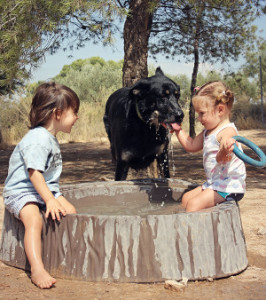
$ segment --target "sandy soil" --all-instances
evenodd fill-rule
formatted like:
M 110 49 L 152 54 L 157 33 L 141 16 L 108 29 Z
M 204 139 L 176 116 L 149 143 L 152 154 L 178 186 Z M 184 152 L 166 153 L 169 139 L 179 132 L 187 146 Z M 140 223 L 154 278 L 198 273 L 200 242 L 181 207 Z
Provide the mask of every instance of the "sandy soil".
M 266 183 L 265 179 L 266 169 L 255 168 L 247 165 L 247 191 L 244 199 L 240 201 L 240 210 L 246 241 L 249 264 L 248 268 L 240 274 L 211 282 L 189 282 L 184 292 L 175 292 L 165 289 L 163 283 L 151 284 L 139 284 L 99 283 L 63 280 L 57 277 L 56 286 L 49 290 L 41 290 L 33 285 L 25 271 L 7 266 L 0 262 L 0 299 L 77 299 L 200 299 L 266 299 L 266 221 L 265 217 L 266 211 Z M 88 143 L 74 143 L 61 145 L 62 154 L 64 163 L 61 183 L 69 183 L 105 180 L 113 180 L 114 168 L 112 164 L 108 141 L 104 139 L 100 140 Z M 174 137 L 172 158 L 170 163 L 172 171 L 172 177 L 199 183 L 203 182 L 204 176 L 201 154 L 188 154 L 181 148 Z M 266 152 L 266 130 L 240 131 L 240 135 L 250 139 Z M 0 192 L 2 192 L 4 179 L 7 175 L 8 159 L 14 147 L 8 147 L 0 151 Z M 1 197 L 0 202 L 0 230 L 2 229 L 3 211 L 3 202 Z M 244 151 L 249 155 L 253 152 L 248 149 Z M 131 173 L 129 179 L 137 176 Z M 145 173 L 140 177 L 148 177 Z

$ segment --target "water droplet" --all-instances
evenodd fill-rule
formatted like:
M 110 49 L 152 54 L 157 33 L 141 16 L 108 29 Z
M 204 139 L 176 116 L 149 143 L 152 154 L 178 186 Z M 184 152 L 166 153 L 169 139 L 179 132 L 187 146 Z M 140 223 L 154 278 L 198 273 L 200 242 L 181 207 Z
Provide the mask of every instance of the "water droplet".
M 174 149 L 173 144 L 171 140 L 171 134 L 169 137 L 169 147 L 168 152 L 170 153 L 171 159 L 173 165 L 172 166 L 173 172 L 172 176 L 175 176 L 175 172 L 176 168 L 174 162 Z

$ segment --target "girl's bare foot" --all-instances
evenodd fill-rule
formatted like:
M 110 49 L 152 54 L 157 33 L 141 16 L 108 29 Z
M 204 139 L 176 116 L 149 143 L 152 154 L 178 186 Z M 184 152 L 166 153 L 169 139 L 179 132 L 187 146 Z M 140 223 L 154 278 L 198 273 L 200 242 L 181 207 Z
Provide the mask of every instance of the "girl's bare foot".
M 44 268 L 39 268 L 37 269 L 32 269 L 31 272 L 31 279 L 34 284 L 38 287 L 44 289 L 50 288 L 56 283 L 56 279 L 51 276 L 50 275 Z

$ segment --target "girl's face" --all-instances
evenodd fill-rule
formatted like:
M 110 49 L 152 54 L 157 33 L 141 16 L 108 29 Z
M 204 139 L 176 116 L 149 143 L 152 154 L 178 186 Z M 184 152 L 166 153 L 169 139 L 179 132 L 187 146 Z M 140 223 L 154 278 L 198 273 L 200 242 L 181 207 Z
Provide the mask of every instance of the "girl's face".
M 195 110 L 198 115 L 198 121 L 204 126 L 206 130 L 212 130 L 216 128 L 219 124 L 221 120 L 220 117 L 219 113 L 218 106 L 212 106 L 211 104 L 207 105 L 206 105 L 203 103 L 196 103 L 195 107 L 194 105 Z
M 63 111 L 61 115 L 60 114 L 58 130 L 56 131 L 61 131 L 65 133 L 70 133 L 73 126 L 78 119 L 78 115 L 75 111 L 74 113 L 73 107 L 72 109 L 71 107 Z

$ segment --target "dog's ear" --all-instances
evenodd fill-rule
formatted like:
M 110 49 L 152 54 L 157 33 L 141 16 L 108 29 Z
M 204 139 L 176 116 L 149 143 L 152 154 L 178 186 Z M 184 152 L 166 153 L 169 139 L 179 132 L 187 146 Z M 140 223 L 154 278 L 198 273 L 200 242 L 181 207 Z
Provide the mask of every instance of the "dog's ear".
M 144 98 L 147 93 L 149 92 L 150 88 L 150 84 L 143 79 L 139 81 L 136 84 L 131 87 L 129 94 L 128 100 L 126 106 L 126 116 L 128 117 L 131 106 L 134 105 L 135 107 L 136 102 L 137 102 L 143 98 Z
M 157 67 L 155 74 L 157 76 L 164 76 L 164 74 L 160 67 Z
M 150 87 L 150 83 L 144 79 L 143 79 L 139 81 L 134 85 L 132 87 L 130 93 L 130 98 L 134 98 L 134 99 L 143 97 L 148 91 L 149 93 Z
M 126 117 L 128 118 L 130 110 L 133 104 L 134 106 L 136 102 L 136 98 L 140 93 L 140 89 L 135 85 L 130 89 L 129 94 L 125 107 Z

